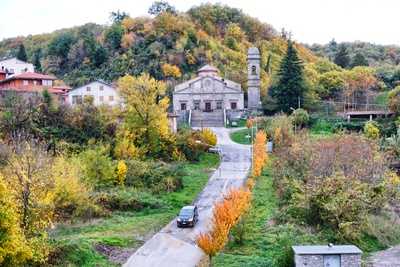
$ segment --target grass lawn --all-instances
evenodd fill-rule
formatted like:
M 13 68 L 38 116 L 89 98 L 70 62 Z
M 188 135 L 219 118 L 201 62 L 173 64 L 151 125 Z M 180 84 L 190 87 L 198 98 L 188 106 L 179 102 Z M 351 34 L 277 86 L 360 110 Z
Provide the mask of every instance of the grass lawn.
M 60 225 L 49 234 L 54 247 L 58 248 L 56 260 L 52 266 L 115 266 L 107 258 L 94 248 L 99 245 L 114 248 L 121 250 L 125 249 L 133 252 L 135 248 L 140 247 L 146 239 L 150 237 L 175 217 L 181 207 L 191 203 L 206 184 L 208 180 L 210 169 L 217 165 L 219 160 L 217 155 L 213 154 L 205 154 L 198 163 L 188 163 L 184 165 L 186 175 L 183 178 L 184 188 L 178 192 L 167 193 L 153 196 L 159 198 L 165 205 L 156 209 L 143 210 L 139 212 L 113 212 L 110 217 L 100 219 L 96 219 L 89 222 L 70 225 Z
M 251 135 L 251 129 L 246 129 L 243 129 L 230 133 L 230 136 L 231 140 L 235 142 L 240 144 L 244 144 L 248 145 L 251 144 L 251 138 L 246 138 L 247 135 Z M 253 134 L 255 134 L 255 129 L 254 127 Z
M 258 178 L 253 191 L 253 196 L 252 205 L 245 220 L 246 230 L 243 243 L 238 244 L 231 240 L 226 246 L 224 250 L 213 258 L 213 266 L 224 267 L 235 267 L 244 266 L 248 267 L 265 266 L 292 266 L 292 262 L 293 256 L 291 250 L 291 246 L 297 244 L 313 244 L 322 241 L 317 235 L 303 228 L 289 224 L 283 224 L 279 225 L 274 222 L 274 216 L 278 209 L 278 202 L 269 172 L 267 170 L 262 176 Z M 325 245 L 326 241 L 321 243 Z

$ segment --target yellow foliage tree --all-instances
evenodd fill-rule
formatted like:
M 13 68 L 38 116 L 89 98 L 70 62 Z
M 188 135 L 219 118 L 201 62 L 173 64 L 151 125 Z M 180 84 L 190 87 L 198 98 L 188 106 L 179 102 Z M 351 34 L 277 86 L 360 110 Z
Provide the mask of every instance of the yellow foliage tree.
M 180 69 L 177 66 L 168 64 L 169 63 L 166 63 L 162 65 L 162 70 L 165 77 L 178 78 L 180 78 L 182 74 L 181 73 Z
M 257 177 L 261 175 L 262 170 L 265 165 L 267 161 L 266 144 L 266 135 L 264 131 L 258 131 L 256 135 L 254 144 L 253 149 L 253 175 Z
M 121 160 L 120 160 L 117 165 L 117 183 L 122 186 L 125 182 L 126 176 L 128 169 L 126 164 L 125 161 Z
M 53 216 L 53 200 L 54 180 L 51 174 L 51 169 L 52 161 L 43 147 L 35 142 L 31 141 L 13 140 L 14 141 L 9 147 L 9 155 L 6 159 L 6 166 L 0 169 L 0 174 L 4 179 L 15 201 L 16 208 L 18 212 L 20 225 L 29 245 L 32 249 L 32 261 L 39 263 L 43 263 L 46 259 L 49 252 L 49 247 L 47 243 L 47 235 L 46 230 L 52 222 Z
M 136 77 L 126 75 L 118 80 L 118 84 L 121 96 L 126 104 L 125 108 L 123 129 L 128 130 L 136 140 L 133 140 L 134 145 L 142 150 L 146 155 L 158 155 L 163 151 L 164 145 L 173 142 L 173 136 L 169 127 L 167 115 L 167 109 L 169 105 L 169 101 L 167 97 L 163 97 L 166 90 L 166 86 L 164 82 L 156 80 L 146 73 Z
M 15 200 L 7 187 L 2 176 L 0 176 L 0 247 L 0 266 L 21 266 L 32 257 L 32 253 L 31 249 L 28 245 L 22 230 L 21 231 L 19 217 L 16 207 Z

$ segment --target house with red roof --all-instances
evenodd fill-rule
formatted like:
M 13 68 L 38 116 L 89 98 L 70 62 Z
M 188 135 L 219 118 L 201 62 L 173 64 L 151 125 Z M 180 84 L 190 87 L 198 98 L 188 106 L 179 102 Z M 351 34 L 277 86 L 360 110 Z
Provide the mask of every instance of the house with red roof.
M 32 72 L 25 72 L 11 76 L 7 76 L 7 72 L 3 74 L 3 70 L 0 74 L 0 98 L 4 97 L 6 93 L 12 91 L 20 93 L 29 96 L 39 95 L 43 90 L 47 89 L 49 93 L 53 95 L 55 99 L 63 103 L 66 101 L 68 92 L 71 88 L 66 86 L 56 86 L 54 83 L 56 77 L 49 75 Z

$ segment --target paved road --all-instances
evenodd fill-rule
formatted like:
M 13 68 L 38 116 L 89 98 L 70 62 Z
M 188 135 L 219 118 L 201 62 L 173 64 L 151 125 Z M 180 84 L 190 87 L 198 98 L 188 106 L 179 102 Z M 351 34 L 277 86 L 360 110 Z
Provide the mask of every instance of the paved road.
M 199 221 L 194 228 L 177 228 L 175 219 L 156 234 L 132 255 L 124 265 L 124 267 L 167 267 L 171 266 L 176 267 L 187 267 L 198 266 L 201 261 L 206 258 L 204 252 L 196 245 L 195 240 L 200 232 L 205 232 L 209 229 L 211 221 L 213 204 L 220 199 L 231 187 L 238 187 L 244 184 L 251 165 L 251 157 L 250 146 L 237 144 L 231 141 L 229 135 L 231 129 L 221 128 L 210 128 L 217 134 L 218 140 L 218 145 L 222 151 L 222 160 L 220 165 L 210 178 L 206 186 L 194 202 L 199 207 Z
M 386 250 L 377 252 L 372 255 L 368 260 L 367 264 L 365 265 L 368 267 L 400 267 L 400 245 L 393 247 Z

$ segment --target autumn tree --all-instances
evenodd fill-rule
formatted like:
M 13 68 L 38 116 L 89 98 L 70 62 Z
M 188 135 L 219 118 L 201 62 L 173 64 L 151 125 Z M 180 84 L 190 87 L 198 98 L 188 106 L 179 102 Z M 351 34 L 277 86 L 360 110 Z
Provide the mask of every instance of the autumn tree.
M 233 189 L 229 191 L 222 201 L 215 204 L 213 210 L 213 218 L 211 231 L 207 233 L 202 233 L 198 236 L 196 241 L 200 248 L 202 248 L 206 254 L 212 257 L 223 248 L 227 241 L 230 229 L 236 224 L 240 217 L 249 207 L 251 199 L 251 192 L 245 188 L 241 188 L 239 189 Z
M 167 97 L 164 96 L 166 89 L 165 83 L 158 81 L 146 74 L 136 77 L 127 75 L 119 79 L 118 84 L 120 89 L 120 93 L 126 105 L 125 120 L 121 130 L 130 132 L 132 137 L 132 141 L 134 145 L 142 150 L 144 154 L 151 156 L 159 156 L 162 152 L 166 150 L 166 146 L 171 140 L 171 134 L 168 123 L 167 114 L 167 110 L 169 102 Z
M 182 74 L 181 73 L 180 69 L 177 66 L 166 63 L 162 65 L 162 70 L 165 77 L 170 78 L 180 78 Z
M 20 220 L 14 197 L 3 177 L 0 174 L 0 246 L 0 266 L 10 267 L 15 266 L 21 266 L 32 257 L 32 251 L 28 245 L 22 230 L 20 227 Z
M 49 252 L 47 244 L 46 246 L 47 236 L 46 229 L 51 224 L 53 215 L 52 202 L 52 190 L 54 187 L 54 180 L 51 175 L 51 159 L 41 144 L 34 141 L 25 141 L 29 138 L 23 138 L 17 136 L 11 141 L 11 145 L 6 146 L 8 154 L 6 158 L 6 166 L 0 170 L 0 175 L 2 175 L 15 200 L 15 204 L 18 211 L 20 226 L 33 251 L 33 261 L 38 262 L 44 262 Z
M 257 177 L 261 175 L 262 170 L 265 165 L 267 160 L 266 145 L 266 135 L 264 131 L 258 131 L 255 138 L 253 149 L 253 175 Z

